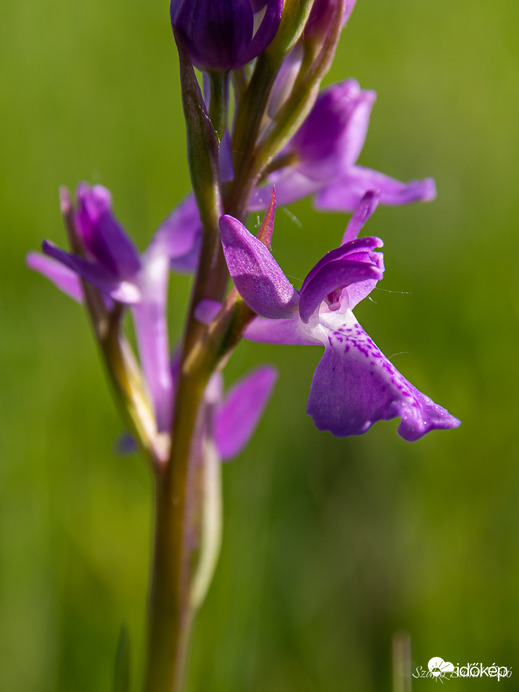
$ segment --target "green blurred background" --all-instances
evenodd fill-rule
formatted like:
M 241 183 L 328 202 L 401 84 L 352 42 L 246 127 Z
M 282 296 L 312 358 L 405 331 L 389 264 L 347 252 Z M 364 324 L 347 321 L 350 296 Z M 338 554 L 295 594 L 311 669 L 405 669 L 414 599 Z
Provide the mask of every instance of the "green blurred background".
M 304 408 L 319 349 L 242 345 L 228 368 L 228 383 L 258 362 L 273 361 L 281 372 L 275 394 L 254 439 L 241 458 L 225 466 L 225 537 L 217 575 L 196 624 L 189 679 L 189 692 L 379 692 L 391 690 L 391 639 L 400 630 L 411 634 L 413 666 L 425 666 L 430 658 L 511 666 L 515 674 L 507 681 L 450 681 L 455 690 L 519 689 L 519 542 L 518 389 L 519 249 L 517 241 L 519 18 L 518 0 L 358 0 L 327 83 L 352 76 L 379 93 L 361 163 L 403 179 L 433 175 L 439 185 L 437 202 L 405 208 L 380 208 L 369 223 L 369 233 L 385 238 L 386 276 L 378 291 L 355 311 L 363 326 L 413 383 L 464 421 L 459 431 L 435 432 L 413 445 L 398 438 L 395 421 L 379 423 L 363 437 L 343 441 L 316 431 Z M 24 269 L 24 254 L 46 238 L 65 243 L 57 202 L 57 186 L 85 180 L 102 183 L 112 189 L 117 214 L 142 249 L 168 211 L 189 191 L 177 67 L 166 2 L 33 0 L 3 4 L 0 28 L 1 98 L 0 200 L 2 231 L 0 262 L 0 689 L 10 692 L 111 690 L 113 660 L 121 624 L 127 623 L 132 641 L 136 690 L 141 661 L 151 525 L 151 482 L 142 460 L 113 454 L 121 430 L 83 313 L 42 278 Z M 290 208 L 299 221 L 279 212 L 273 249 L 290 276 L 301 277 L 340 237 L 347 217 L 316 214 L 307 200 Z M 178 333 L 188 287 L 187 277 L 175 277 L 172 286 L 173 333 Z M 415 680 L 413 690 L 431 689 L 433 680 Z

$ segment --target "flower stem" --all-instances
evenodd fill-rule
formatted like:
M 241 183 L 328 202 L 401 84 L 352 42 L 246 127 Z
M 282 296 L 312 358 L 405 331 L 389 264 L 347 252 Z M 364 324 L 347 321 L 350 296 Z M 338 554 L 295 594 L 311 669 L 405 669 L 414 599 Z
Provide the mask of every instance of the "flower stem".
M 207 378 L 199 375 L 183 377 L 179 385 L 174 430 L 170 462 L 156 472 L 156 504 L 155 549 L 149 609 L 149 634 L 144 692 L 182 692 L 185 673 L 190 629 L 195 614 L 190 599 L 190 574 L 187 518 L 190 501 L 189 464 L 192 440 L 199 406 Z

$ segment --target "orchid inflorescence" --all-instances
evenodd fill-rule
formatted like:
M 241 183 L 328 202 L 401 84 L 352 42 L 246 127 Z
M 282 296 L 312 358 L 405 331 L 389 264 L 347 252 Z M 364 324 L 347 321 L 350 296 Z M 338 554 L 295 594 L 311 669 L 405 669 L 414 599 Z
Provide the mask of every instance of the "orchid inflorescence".
M 192 191 L 163 222 L 141 255 L 114 216 L 110 192 L 103 186 L 78 185 L 75 204 L 68 190 L 61 191 L 61 205 L 69 240 L 69 252 L 45 240 L 42 253 L 29 253 L 28 264 L 85 307 L 130 433 L 151 464 L 157 484 L 157 516 L 146 690 L 181 689 L 184 634 L 209 582 L 218 548 L 218 462 L 238 455 L 251 435 L 269 398 L 277 374 L 272 366 L 260 366 L 224 395 L 220 373 L 241 338 L 268 343 L 324 346 L 324 353 L 313 376 L 307 410 L 318 428 L 340 436 L 363 434 L 376 421 L 400 417 L 399 434 L 411 442 L 432 430 L 458 427 L 459 421 L 408 382 L 382 353 L 357 322 L 352 309 L 370 294 L 384 273 L 381 238 L 359 235 L 378 204 L 397 205 L 434 199 L 436 192 L 432 178 L 404 183 L 356 163 L 365 141 L 375 92 L 362 89 L 353 78 L 318 91 L 332 60 L 339 37 L 352 11 L 355 0 L 171 0 L 171 21 L 178 50 Z M 299 290 L 293 286 L 270 252 L 276 208 L 310 196 L 318 210 L 352 213 L 341 241 L 313 265 Z M 167 299 L 169 272 L 194 273 L 193 288 L 181 342 L 173 352 L 169 340 Z M 137 359 L 124 332 L 123 314 L 131 313 L 138 351 Z M 256 236 L 246 228 L 248 213 L 266 212 Z M 231 89 L 233 98 L 233 118 L 228 117 Z M 203 90 L 193 68 L 201 70 Z

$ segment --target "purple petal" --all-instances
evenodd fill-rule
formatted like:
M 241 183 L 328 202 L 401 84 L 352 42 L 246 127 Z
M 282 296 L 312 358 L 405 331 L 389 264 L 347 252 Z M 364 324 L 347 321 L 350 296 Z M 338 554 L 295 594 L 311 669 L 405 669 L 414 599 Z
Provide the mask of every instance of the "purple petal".
M 251 0 L 255 10 L 259 7 L 261 10 L 266 5 L 266 10 L 260 25 L 254 34 L 252 40 L 243 50 L 239 62 L 235 67 L 243 65 L 255 58 L 271 43 L 279 27 L 283 8 L 284 0 L 267 0 L 267 2 L 258 2 L 258 0 Z M 255 19 L 257 18 L 257 14 L 255 14 Z
M 221 239 L 225 257 L 229 271 L 239 293 L 252 310 L 263 316 L 275 319 L 287 317 L 294 313 L 298 303 L 298 295 L 265 245 L 248 231 L 241 222 L 233 217 L 226 215 L 220 218 Z
M 274 320 L 257 317 L 247 326 L 243 334 L 244 338 L 250 341 L 264 343 L 272 343 L 290 345 L 310 345 L 321 344 L 322 341 L 314 337 L 311 330 L 305 327 L 295 312 L 294 318 Z M 203 300 L 198 305 L 195 311 L 195 318 L 204 324 L 211 322 L 221 308 L 221 303 L 210 300 Z
M 171 24 L 180 33 L 194 65 L 201 69 L 228 69 L 234 64 L 245 41 L 250 41 L 253 31 L 253 12 L 249 0 L 236 0 L 231 3 L 218 0 L 172 0 L 170 7 Z
M 400 417 L 402 421 L 397 432 L 407 441 L 417 440 L 431 430 L 457 427 L 460 422 L 409 383 L 380 351 L 350 313 L 340 316 L 334 313 L 335 326 L 324 327 L 325 353 L 314 374 L 307 410 L 320 430 L 327 430 L 340 437 L 364 433 L 376 421 Z
M 60 262 L 39 253 L 32 252 L 27 255 L 26 261 L 27 266 L 45 276 L 56 286 L 62 291 L 73 299 L 80 303 L 83 303 L 83 292 L 80 280 L 77 274 L 73 271 L 65 266 Z
M 218 164 L 219 162 L 219 174 L 221 183 L 233 180 L 234 176 L 234 170 L 232 158 L 232 145 L 228 127 L 227 127 L 222 138 L 219 149 Z
M 291 93 L 300 70 L 304 54 L 302 45 L 298 43 L 285 59 L 276 77 L 271 93 L 268 106 L 268 116 L 273 119 L 278 111 Z
M 383 272 L 374 264 L 345 259 L 330 261 L 317 272 L 301 291 L 299 307 L 300 317 L 306 324 L 325 298 L 338 289 L 346 289 L 352 284 L 360 282 L 364 283 L 369 282 L 371 290 L 376 282 L 382 278 Z M 351 308 L 355 306 L 347 305 Z
M 355 0 L 315 0 L 308 20 L 305 29 L 305 37 L 313 35 L 321 36 L 325 36 L 329 28 L 330 18 L 333 14 L 338 2 L 344 6 L 342 21 L 342 26 L 344 26 L 349 18 L 355 4 Z
M 278 206 L 284 206 L 298 200 L 316 193 L 321 189 L 323 185 L 321 181 L 308 178 L 305 174 L 301 172 L 295 166 L 291 166 L 281 171 L 274 173 L 269 176 L 269 182 L 255 190 L 252 196 L 248 207 L 249 211 L 259 211 L 267 208 L 270 202 L 272 191 L 272 187 L 275 186 L 276 192 L 276 198 Z
M 251 0 L 176 0 L 172 0 L 170 10 L 172 26 L 177 29 L 186 45 L 194 64 L 202 70 L 226 70 L 239 68 L 259 55 L 273 39 L 280 22 L 283 0 L 268 0 L 251 4 Z M 256 31 L 254 26 L 260 17 L 253 12 L 256 9 L 265 10 L 260 24 Z
M 375 92 L 361 89 L 357 81 L 351 79 L 324 89 L 304 123 L 286 148 L 297 152 L 300 162 L 300 170 L 310 178 L 331 181 L 332 177 L 349 168 L 355 163 L 361 151 L 365 141 L 371 109 L 376 97 Z
M 209 324 L 214 318 L 222 307 L 222 303 L 208 299 L 204 299 L 198 303 L 195 309 L 195 318 L 203 324 Z
M 78 208 L 76 218 L 79 231 L 87 249 L 96 259 L 102 267 L 121 280 L 131 279 L 140 269 L 140 258 L 133 244 L 115 218 L 112 212 L 110 191 L 101 186 L 89 187 L 85 182 L 78 186 L 77 192 Z
M 251 437 L 257 425 L 269 398 L 277 376 L 276 370 L 268 366 L 263 366 L 254 371 L 241 380 L 229 390 L 225 399 L 218 407 L 214 422 L 214 432 L 217 448 L 223 461 L 229 459 L 241 452 Z
M 304 325 L 298 317 L 294 319 L 285 319 L 273 320 L 257 317 L 247 326 L 242 337 L 250 341 L 262 343 L 271 343 L 289 345 L 310 345 L 321 344 L 322 342 L 313 336 L 311 330 L 304 328 Z
M 368 191 L 363 197 L 348 224 L 343 237 L 342 244 L 356 239 L 364 225 L 374 212 L 377 207 L 380 200 L 380 195 L 378 192 Z
M 169 257 L 161 251 L 159 244 L 149 248 L 144 258 L 143 267 L 139 275 L 140 301 L 133 308 L 133 313 L 141 363 L 154 408 L 158 431 L 163 432 L 169 430 L 171 423 L 173 393 L 166 310 L 169 273 Z
M 331 263 L 345 260 L 363 263 L 373 268 L 366 273 L 367 279 L 358 278 L 357 282 L 349 281 L 344 284 L 343 297 L 344 307 L 351 309 L 371 292 L 376 284 L 382 277 L 384 269 L 382 253 L 374 252 L 375 249 L 383 246 L 383 242 L 380 238 L 368 236 L 364 238 L 350 241 L 327 253 L 312 269 L 304 280 L 300 293 L 300 298 L 305 306 L 303 310 L 306 319 L 326 296 L 319 288 L 319 284 L 314 282 L 317 276 L 326 276 L 325 267 Z M 312 286 L 313 293 L 306 297 L 308 286 Z M 330 289 L 339 288 L 339 283 Z M 308 312 L 311 303 L 314 307 Z M 311 300 L 310 295 L 315 295 Z
M 357 160 L 365 141 L 371 109 L 376 97 L 375 92 L 361 89 L 355 80 L 351 79 L 330 87 L 322 92 L 309 115 L 299 130 L 285 148 L 284 153 L 297 154 L 297 163 L 269 176 L 269 183 L 276 185 L 278 205 L 285 205 L 307 196 L 319 193 L 334 185 L 337 178 L 342 179 Z M 354 196 L 347 190 L 341 189 L 341 210 L 353 211 L 368 188 L 364 188 L 360 195 L 356 189 Z M 253 196 L 251 209 L 263 209 L 268 203 L 268 185 L 258 189 Z
M 327 185 L 316 197 L 315 206 L 319 209 L 337 211 L 353 211 L 357 206 L 366 192 L 370 190 L 378 191 L 380 195 L 380 203 L 390 205 L 397 205 L 420 201 L 429 201 L 435 198 L 436 192 L 434 180 L 430 178 L 403 183 L 376 171 L 358 166 L 354 166 L 338 180 Z
M 122 281 L 113 275 L 105 268 L 82 258 L 68 253 L 59 248 L 49 241 L 44 241 L 42 245 L 43 252 L 47 255 L 52 257 L 80 276 L 86 281 L 96 287 L 104 294 L 112 298 L 117 301 L 128 304 L 132 304 L 136 302 L 140 299 L 140 292 L 136 285 L 127 281 Z
M 164 253 L 169 257 L 172 270 L 179 272 L 191 272 L 195 270 L 197 265 L 202 233 L 202 227 L 194 195 L 190 194 L 172 212 L 161 225 L 155 234 L 150 244 L 150 248 L 156 245 L 160 245 Z

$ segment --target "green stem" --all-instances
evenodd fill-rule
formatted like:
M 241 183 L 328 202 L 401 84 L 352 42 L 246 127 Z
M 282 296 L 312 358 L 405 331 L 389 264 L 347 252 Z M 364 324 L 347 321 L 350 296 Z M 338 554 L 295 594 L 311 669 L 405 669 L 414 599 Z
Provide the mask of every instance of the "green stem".
M 189 636 L 194 613 L 190 605 L 189 592 L 189 556 L 186 544 L 186 522 L 189 488 L 188 477 L 192 430 L 194 429 L 202 387 L 186 381 L 185 386 L 194 385 L 189 397 L 184 394 L 182 407 L 177 415 L 177 434 L 173 443 L 172 456 L 174 463 L 169 463 L 156 476 L 156 504 L 155 549 L 149 609 L 150 616 L 146 674 L 144 692 L 181 692 L 183 688 L 187 658 Z
M 227 72 L 223 71 L 209 71 L 208 74 L 210 86 L 209 115 L 217 140 L 219 146 L 227 126 L 228 98 L 228 83 L 229 77 Z

